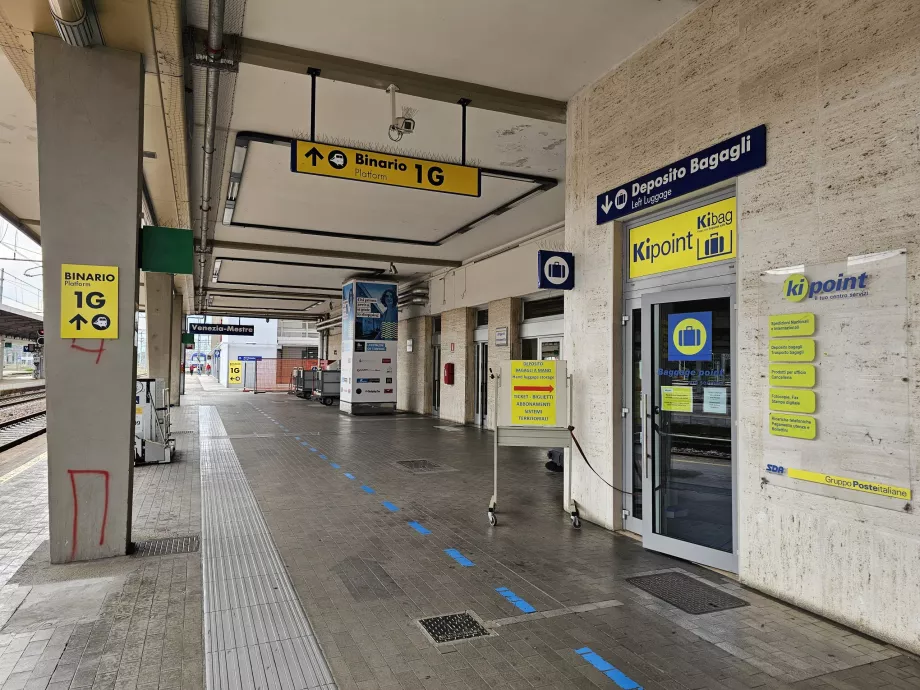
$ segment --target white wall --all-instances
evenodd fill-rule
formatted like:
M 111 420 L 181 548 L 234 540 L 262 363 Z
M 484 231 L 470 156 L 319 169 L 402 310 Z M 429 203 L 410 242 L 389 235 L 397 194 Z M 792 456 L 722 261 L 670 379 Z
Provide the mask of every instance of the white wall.
M 429 283 L 429 308 L 431 315 L 462 307 L 475 307 L 496 300 L 527 295 L 537 292 L 537 252 L 541 249 L 560 251 L 564 249 L 564 229 L 559 230 L 524 243 L 500 254 L 467 264 L 458 268 L 432 274 Z M 576 265 L 576 283 L 578 278 Z

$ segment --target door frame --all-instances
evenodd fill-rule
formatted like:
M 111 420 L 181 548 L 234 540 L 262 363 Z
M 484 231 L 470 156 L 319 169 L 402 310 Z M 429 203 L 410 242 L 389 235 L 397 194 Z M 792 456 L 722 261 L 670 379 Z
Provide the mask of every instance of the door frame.
M 642 374 L 643 382 L 642 397 L 645 416 L 643 427 L 643 510 L 642 531 L 643 547 L 697 563 L 731 572 L 738 573 L 738 544 L 739 454 L 737 432 L 738 398 L 736 394 L 737 338 L 737 323 L 735 285 L 716 286 L 682 289 L 648 293 L 642 295 Z M 727 298 L 729 303 L 732 376 L 730 381 L 732 458 L 731 462 L 732 482 L 732 553 L 725 552 L 654 533 L 652 477 L 652 443 L 656 437 L 651 434 L 650 385 L 658 379 L 652 377 L 653 350 L 652 333 L 654 321 L 652 312 L 654 305 L 718 298 Z
M 640 418 L 641 410 L 634 410 L 632 395 L 633 386 L 632 345 L 636 326 L 632 316 L 634 310 L 643 308 L 640 296 L 624 299 L 624 316 L 628 316 L 623 323 L 623 365 L 622 370 L 623 450 L 623 487 L 624 491 L 623 528 L 636 534 L 642 534 L 643 519 L 635 516 L 632 509 L 633 481 L 633 418 Z M 642 429 L 642 452 L 644 455 L 644 443 L 645 425 Z M 645 343 L 642 339 L 641 349 L 644 357 Z M 643 505 L 643 517 L 645 514 L 645 506 Z M 644 392 L 640 392 L 641 399 Z

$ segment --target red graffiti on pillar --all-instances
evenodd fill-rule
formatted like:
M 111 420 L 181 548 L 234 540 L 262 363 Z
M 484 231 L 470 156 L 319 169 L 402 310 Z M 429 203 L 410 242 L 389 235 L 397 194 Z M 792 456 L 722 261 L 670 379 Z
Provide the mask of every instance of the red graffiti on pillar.
M 98 474 L 104 476 L 104 505 L 102 525 L 101 527 L 99 545 L 103 545 L 105 541 L 105 532 L 107 520 L 109 497 L 109 472 L 102 470 L 67 470 L 70 477 L 72 487 L 73 505 L 73 522 L 72 541 L 71 560 L 75 557 L 77 546 L 78 522 L 78 503 L 77 490 L 75 480 L 75 475 L 80 474 Z
M 97 355 L 95 363 L 98 364 L 101 358 L 102 354 L 105 350 L 104 345 L 105 340 L 100 339 L 99 349 L 85 348 L 81 346 L 76 344 L 76 339 L 72 339 L 71 348 L 84 352 L 92 353 Z

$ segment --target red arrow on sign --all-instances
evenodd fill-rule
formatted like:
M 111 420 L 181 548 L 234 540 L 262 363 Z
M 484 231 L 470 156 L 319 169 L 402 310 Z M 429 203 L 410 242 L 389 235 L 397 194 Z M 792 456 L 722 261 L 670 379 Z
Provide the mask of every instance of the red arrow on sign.
M 519 391 L 525 391 L 548 392 L 553 392 L 554 388 L 550 385 L 551 386 L 514 386 L 512 390 Z

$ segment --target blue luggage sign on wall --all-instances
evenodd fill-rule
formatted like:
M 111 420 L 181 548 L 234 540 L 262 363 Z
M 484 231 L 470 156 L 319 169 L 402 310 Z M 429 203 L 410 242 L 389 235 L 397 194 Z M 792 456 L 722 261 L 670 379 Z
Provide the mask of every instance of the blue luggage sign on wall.
M 732 178 L 766 165 L 766 125 L 761 125 L 696 153 L 597 196 L 596 201 L 596 221 L 599 225 L 632 213 L 653 208 L 659 204 Z
M 673 362 L 680 361 L 712 361 L 712 312 L 693 312 L 668 315 L 668 360 Z
M 545 250 L 538 250 L 538 289 L 554 289 L 569 290 L 574 288 L 575 264 L 573 254 L 568 252 L 557 252 Z

